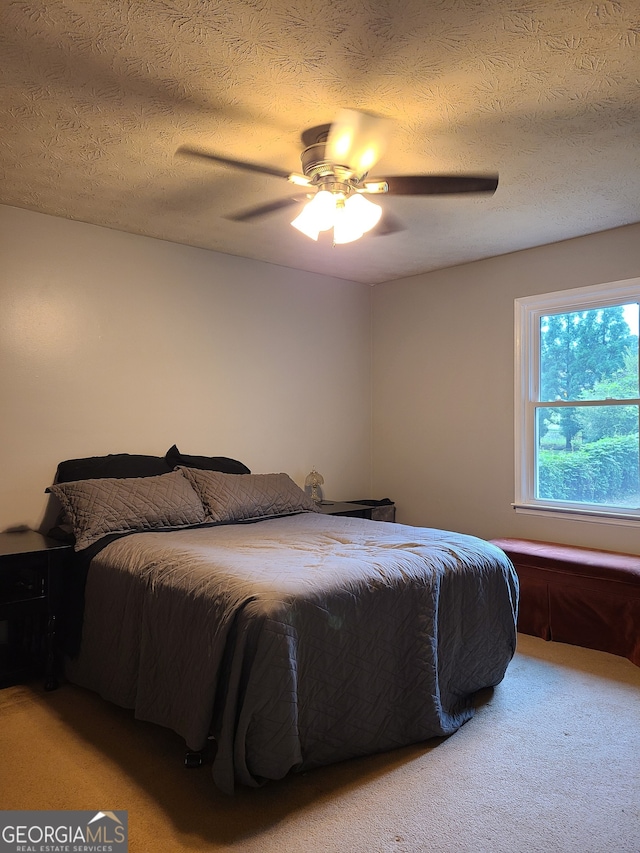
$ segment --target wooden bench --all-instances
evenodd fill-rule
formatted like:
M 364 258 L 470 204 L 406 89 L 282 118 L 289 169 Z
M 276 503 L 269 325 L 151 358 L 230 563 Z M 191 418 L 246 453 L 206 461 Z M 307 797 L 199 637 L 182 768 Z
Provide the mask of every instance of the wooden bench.
M 624 656 L 640 667 L 640 556 L 631 555 L 538 541 L 510 538 L 490 540 L 505 552 L 515 566 L 520 584 L 518 631 L 547 639 L 586 647 Z

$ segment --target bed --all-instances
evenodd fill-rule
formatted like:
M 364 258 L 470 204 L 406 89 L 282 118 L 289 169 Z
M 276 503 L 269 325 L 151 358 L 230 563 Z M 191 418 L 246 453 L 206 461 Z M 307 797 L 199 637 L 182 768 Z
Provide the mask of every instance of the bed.
M 82 590 L 80 643 L 69 652 L 65 671 L 68 679 L 134 712 L 137 717 L 173 729 L 194 752 L 214 738 L 213 779 L 221 790 L 231 794 L 237 784 L 256 786 L 297 771 L 452 734 L 472 716 L 474 693 L 500 682 L 515 651 L 518 586 L 514 568 L 500 549 L 475 537 L 440 530 L 322 514 L 287 475 L 196 469 L 192 458 L 165 473 L 130 478 L 92 477 L 51 486 L 73 530 Z

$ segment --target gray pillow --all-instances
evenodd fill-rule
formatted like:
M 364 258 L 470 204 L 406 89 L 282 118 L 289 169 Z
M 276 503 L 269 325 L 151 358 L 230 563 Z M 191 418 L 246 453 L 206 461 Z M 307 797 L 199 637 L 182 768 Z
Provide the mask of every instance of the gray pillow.
M 188 481 L 179 471 L 155 476 L 121 479 L 117 478 L 91 479 L 52 485 L 47 490 L 60 500 L 72 525 L 75 538 L 75 551 L 82 550 L 108 534 L 145 531 L 194 525 L 205 522 L 205 512 L 201 500 Z
M 188 478 L 198 493 L 207 513 L 208 519 L 217 522 L 243 520 L 284 515 L 307 511 L 318 511 L 317 506 L 306 494 L 286 473 L 254 474 L 230 474 L 196 469 L 179 466 L 179 470 Z

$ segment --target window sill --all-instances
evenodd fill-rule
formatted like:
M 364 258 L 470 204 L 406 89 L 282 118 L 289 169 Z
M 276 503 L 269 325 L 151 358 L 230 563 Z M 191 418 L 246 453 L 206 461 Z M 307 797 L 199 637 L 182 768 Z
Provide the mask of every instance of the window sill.
M 567 507 L 518 503 L 513 503 L 512 506 L 517 513 L 533 515 L 550 518 L 561 516 L 565 519 L 574 521 L 609 524 L 621 526 L 640 527 L 640 513 L 634 509 L 628 512 L 613 510 L 609 511 L 602 509 L 579 509 L 575 507 Z

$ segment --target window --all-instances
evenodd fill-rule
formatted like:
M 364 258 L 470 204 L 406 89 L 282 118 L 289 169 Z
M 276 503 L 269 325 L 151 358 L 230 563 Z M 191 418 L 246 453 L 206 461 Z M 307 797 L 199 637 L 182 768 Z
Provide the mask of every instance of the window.
M 523 512 L 566 512 L 576 516 L 634 524 L 640 522 L 639 420 L 640 408 L 638 327 L 639 323 L 640 278 L 515 300 L 516 400 L 515 414 L 516 480 L 514 508 Z

